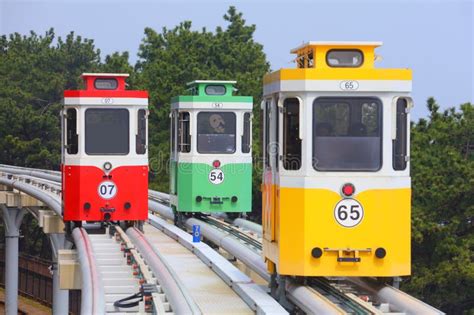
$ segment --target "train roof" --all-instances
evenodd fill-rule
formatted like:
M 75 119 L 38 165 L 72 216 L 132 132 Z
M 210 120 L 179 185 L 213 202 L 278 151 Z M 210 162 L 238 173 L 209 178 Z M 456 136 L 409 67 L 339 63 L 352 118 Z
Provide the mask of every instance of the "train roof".
M 375 52 L 376 48 L 382 45 L 382 41 L 309 41 L 289 51 L 297 56 L 293 60 L 296 66 L 295 68 L 283 68 L 266 74 L 263 79 L 264 87 L 264 95 L 282 92 L 309 92 L 313 91 L 330 92 L 372 92 L 376 91 L 387 92 L 410 92 L 412 88 L 412 73 L 410 69 L 402 68 L 375 68 L 375 62 L 381 59 Z
M 129 77 L 129 74 L 127 73 L 82 73 L 81 76 L 82 78 L 87 77 L 108 77 L 106 78 L 115 77 Z
M 187 85 L 190 86 L 196 85 L 199 84 L 236 84 L 237 82 L 238 81 L 226 80 L 193 80 L 195 81 L 188 82 Z
M 148 105 L 148 92 L 139 90 L 127 90 L 126 79 L 130 75 L 127 73 L 83 73 L 81 76 L 84 81 L 84 89 L 80 90 L 64 90 L 64 105 L 96 105 L 100 104 L 129 105 Z
M 181 95 L 173 97 L 171 101 L 172 105 L 172 108 L 186 108 L 191 109 L 218 108 L 216 104 L 226 103 L 225 109 L 244 109 L 251 108 L 253 103 L 253 98 L 250 96 L 245 96 L 233 95 L 233 91 L 237 91 L 234 86 L 238 82 L 234 80 L 195 80 L 187 83 L 188 89 L 186 95 Z
M 383 45 L 383 42 L 379 41 L 309 41 L 291 50 L 290 53 L 297 53 L 301 50 L 308 47 L 313 47 L 317 46 L 324 47 L 322 46 L 339 47 L 343 46 L 345 47 L 349 47 L 347 46 L 354 47 L 368 47 L 366 46 L 373 47 L 378 47 Z

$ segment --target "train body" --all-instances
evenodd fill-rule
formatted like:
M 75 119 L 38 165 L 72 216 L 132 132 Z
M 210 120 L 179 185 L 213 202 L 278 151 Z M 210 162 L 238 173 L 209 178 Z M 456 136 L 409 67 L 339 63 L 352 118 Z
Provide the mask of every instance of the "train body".
M 194 213 L 202 213 L 223 212 L 236 214 L 251 211 L 252 159 L 251 141 L 252 97 L 233 95 L 235 81 L 194 81 L 188 84 L 190 95 L 178 96 L 172 99 L 170 119 L 171 119 L 170 187 L 170 202 L 173 209 L 179 215 L 190 215 Z
M 290 51 L 296 54 L 296 69 L 282 69 L 264 76 L 264 99 L 262 103 L 264 165 L 262 192 L 263 254 L 270 272 L 283 276 L 355 276 L 388 277 L 410 275 L 411 269 L 411 187 L 409 153 L 409 112 L 412 105 L 410 94 L 412 86 L 412 74 L 410 69 L 380 69 L 374 67 L 376 47 L 381 46 L 380 42 L 310 42 Z
M 138 91 L 126 90 L 125 80 L 128 74 L 102 74 L 86 73 L 82 75 L 85 86 L 85 90 L 68 90 L 64 92 L 64 106 L 61 113 L 62 129 L 62 163 L 61 167 L 63 192 L 62 196 L 64 221 L 140 221 L 148 219 L 148 158 L 147 139 L 148 95 L 147 91 Z

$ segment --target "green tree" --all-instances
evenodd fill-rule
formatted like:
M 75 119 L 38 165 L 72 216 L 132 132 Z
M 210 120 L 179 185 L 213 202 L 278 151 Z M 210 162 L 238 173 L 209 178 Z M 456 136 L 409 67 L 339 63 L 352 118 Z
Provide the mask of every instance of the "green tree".
M 474 106 L 468 103 L 460 106 L 460 111 L 451 108 L 441 113 L 434 99 L 430 98 L 427 103 L 430 114 L 429 120 L 421 119 L 412 126 L 412 139 L 411 144 L 413 192 L 412 258 L 413 276 L 403 285 L 404 289 L 418 296 L 424 301 L 440 308 L 449 314 L 458 314 L 468 310 L 474 311 L 474 267 L 473 260 L 474 238 L 473 234 L 474 196 Z
M 152 187 L 164 191 L 168 190 L 169 131 L 169 115 L 170 101 L 172 97 L 186 92 L 186 83 L 195 80 L 217 79 L 224 80 L 238 80 L 239 95 L 250 95 L 254 97 L 254 156 L 260 156 L 259 133 L 258 123 L 260 114 L 259 106 L 261 97 L 263 75 L 269 70 L 269 65 L 266 60 L 262 45 L 255 42 L 253 36 L 256 29 L 255 25 L 246 25 L 242 15 L 234 7 L 230 7 L 224 19 L 228 24 L 226 28 L 219 27 L 213 32 L 209 32 L 204 28 L 199 31 L 192 30 L 192 23 L 188 21 L 183 22 L 171 30 L 164 28 L 160 34 L 149 28 L 145 29 L 145 36 L 139 50 L 139 60 L 136 67 L 137 73 L 137 86 L 146 89 L 150 92 L 151 115 L 150 122 L 150 155 L 151 167 L 156 177 L 152 182 Z M 255 171 L 254 180 L 254 196 L 257 204 L 256 209 L 260 209 L 258 202 L 260 195 L 259 191 L 260 173 Z
M 60 161 L 60 128 L 59 113 L 61 106 L 62 93 L 66 89 L 75 89 L 80 86 L 80 73 L 97 69 L 100 61 L 99 57 L 100 51 L 95 49 L 93 41 L 77 36 L 72 32 L 64 39 L 59 37 L 55 43 L 55 32 L 51 29 L 41 37 L 32 31 L 29 36 L 22 36 L 17 33 L 7 36 L 3 35 L 0 40 L 0 162 L 10 164 L 46 168 L 54 168 L 58 169 Z

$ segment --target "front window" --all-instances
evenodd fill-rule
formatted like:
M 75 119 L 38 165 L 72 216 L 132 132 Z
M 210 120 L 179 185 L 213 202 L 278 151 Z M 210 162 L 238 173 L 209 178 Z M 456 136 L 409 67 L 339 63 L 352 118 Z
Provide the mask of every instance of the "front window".
M 382 164 L 382 102 L 376 98 L 353 97 L 341 98 L 323 97 L 315 100 L 313 104 L 313 167 L 319 171 L 378 171 Z
M 226 87 L 223 85 L 207 85 L 205 89 L 206 94 L 209 95 L 225 95 L 226 93 Z
M 331 67 L 360 67 L 363 62 L 363 53 L 359 50 L 335 49 L 331 50 L 327 53 L 327 64 Z
M 234 113 L 226 112 L 199 112 L 197 119 L 198 121 L 197 130 L 198 135 L 197 140 L 197 150 L 199 153 L 210 154 L 231 154 L 235 152 L 236 148 L 236 116 Z
M 85 150 L 88 155 L 127 155 L 129 152 L 129 111 L 126 109 L 87 109 L 85 113 Z

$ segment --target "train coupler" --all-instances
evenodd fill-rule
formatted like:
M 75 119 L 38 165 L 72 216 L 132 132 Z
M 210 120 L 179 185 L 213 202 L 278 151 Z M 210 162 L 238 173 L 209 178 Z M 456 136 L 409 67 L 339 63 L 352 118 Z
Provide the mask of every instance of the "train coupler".
M 328 248 L 324 248 L 324 252 L 336 252 L 337 254 L 337 261 L 340 262 L 352 262 L 356 263 L 361 262 L 360 252 L 361 253 L 368 253 L 372 252 L 371 248 L 356 249 L 348 248 L 334 248 L 336 249 Z

